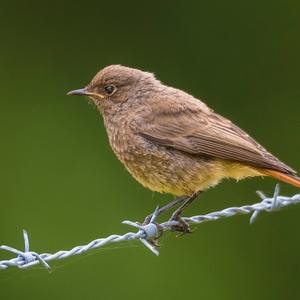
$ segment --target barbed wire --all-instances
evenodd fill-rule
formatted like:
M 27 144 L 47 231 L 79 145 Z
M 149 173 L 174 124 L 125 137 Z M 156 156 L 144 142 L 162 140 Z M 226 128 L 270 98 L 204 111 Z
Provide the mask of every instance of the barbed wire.
M 165 231 L 168 231 L 181 223 L 177 221 L 169 221 L 158 224 L 156 221 L 159 211 L 158 206 L 151 218 L 150 222 L 146 225 L 140 225 L 139 223 L 130 221 L 123 221 L 122 223 L 132 226 L 138 229 L 137 233 L 131 232 L 121 235 L 111 235 L 105 238 L 96 239 L 85 245 L 77 246 L 69 250 L 65 250 L 54 253 L 45 253 L 39 254 L 33 251 L 30 251 L 28 235 L 25 229 L 23 230 L 24 244 L 24 251 L 19 250 L 9 246 L 4 245 L 0 246 L 0 250 L 4 250 L 17 255 L 17 257 L 7 260 L 0 261 L 0 270 L 6 269 L 10 267 L 16 267 L 24 269 L 40 264 L 50 272 L 51 269 L 48 263 L 50 261 L 64 259 L 76 255 L 82 254 L 93 249 L 99 248 L 112 243 L 117 243 L 126 241 L 139 240 L 150 250 L 155 254 L 160 255 L 157 246 L 157 241 Z M 251 205 L 247 205 L 239 207 L 231 207 L 219 211 L 206 214 L 189 217 L 183 217 L 184 221 L 190 224 L 198 224 L 210 221 L 215 221 L 224 218 L 236 215 L 253 213 L 250 219 L 251 224 L 254 222 L 260 212 L 265 211 L 270 212 L 292 204 L 296 204 L 300 202 L 300 194 L 289 197 L 279 195 L 280 189 L 279 184 L 277 184 L 274 193 L 272 197 L 267 197 L 262 191 L 256 191 L 262 201 Z

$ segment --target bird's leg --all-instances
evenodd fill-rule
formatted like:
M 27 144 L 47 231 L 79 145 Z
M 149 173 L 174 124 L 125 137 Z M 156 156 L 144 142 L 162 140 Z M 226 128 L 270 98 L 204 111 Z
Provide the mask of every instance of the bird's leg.
M 198 192 L 193 193 L 190 197 L 186 198 L 185 202 L 172 214 L 170 221 L 176 221 L 180 223 L 179 225 L 175 225 L 171 228 L 175 231 L 179 231 L 185 233 L 190 233 L 192 232 L 190 228 L 188 223 L 182 219 L 181 215 L 184 210 L 197 198 L 202 191 L 198 191 Z
M 157 217 L 158 216 L 164 213 L 172 208 L 177 205 L 181 203 L 185 200 L 186 200 L 186 197 L 177 197 L 170 202 L 164 206 L 160 208 L 159 209 L 157 213 Z M 147 216 L 144 221 L 143 224 L 144 225 L 149 223 L 151 219 L 153 214 L 151 214 Z

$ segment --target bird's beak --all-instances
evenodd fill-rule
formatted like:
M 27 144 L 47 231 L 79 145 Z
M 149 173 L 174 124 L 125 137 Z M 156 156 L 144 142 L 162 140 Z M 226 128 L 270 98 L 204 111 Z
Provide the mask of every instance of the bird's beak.
M 70 91 L 66 94 L 68 95 L 88 95 L 88 93 L 84 87 L 83 89 L 79 89 Z
M 100 94 L 96 93 L 89 92 L 86 88 L 81 88 L 83 89 L 79 89 L 68 92 L 67 95 L 72 95 L 89 96 L 93 96 L 101 98 L 104 98 L 104 96 Z

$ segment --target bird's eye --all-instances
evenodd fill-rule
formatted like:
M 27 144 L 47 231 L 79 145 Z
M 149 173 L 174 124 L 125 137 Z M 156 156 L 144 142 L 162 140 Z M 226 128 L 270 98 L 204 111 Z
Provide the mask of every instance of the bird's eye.
M 111 95 L 115 92 L 116 88 L 114 85 L 108 85 L 104 87 L 105 92 L 109 95 Z

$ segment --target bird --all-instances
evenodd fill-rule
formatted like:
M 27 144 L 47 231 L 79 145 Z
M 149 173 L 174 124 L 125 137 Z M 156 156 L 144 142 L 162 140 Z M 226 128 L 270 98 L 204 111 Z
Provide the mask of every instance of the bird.
M 202 101 L 179 89 L 161 83 L 152 73 L 120 65 L 111 65 L 100 70 L 86 87 L 70 91 L 67 95 L 74 95 L 87 96 L 97 108 L 102 116 L 111 148 L 118 158 L 135 179 L 145 187 L 155 192 L 172 194 L 176 199 L 159 209 L 160 214 L 180 204 L 170 217 L 180 225 L 174 226 L 174 230 L 186 233 L 191 232 L 189 225 L 181 218 L 182 213 L 201 193 L 228 178 L 238 180 L 249 177 L 262 176 L 269 176 L 300 188 L 300 179 L 294 170 L 269 152 L 244 131 L 228 119 L 216 113 Z

